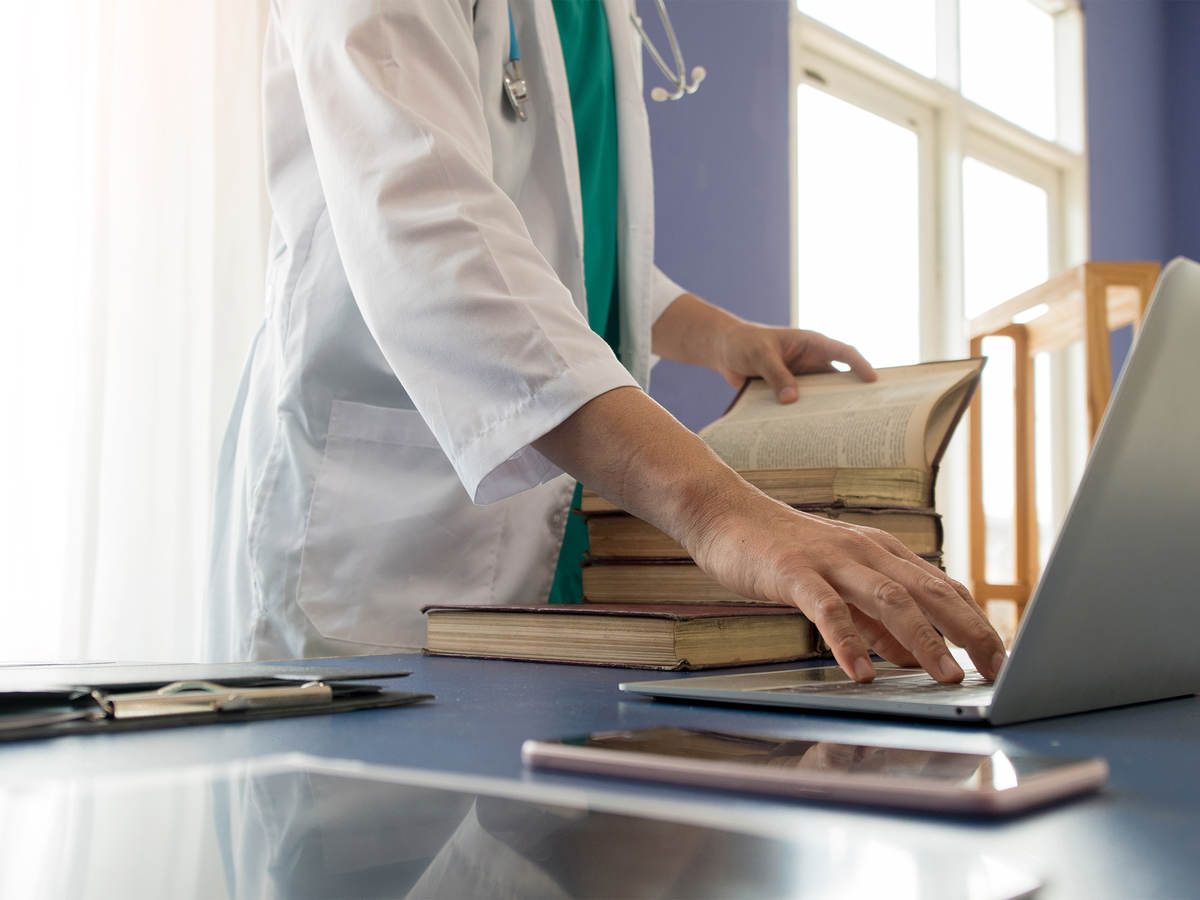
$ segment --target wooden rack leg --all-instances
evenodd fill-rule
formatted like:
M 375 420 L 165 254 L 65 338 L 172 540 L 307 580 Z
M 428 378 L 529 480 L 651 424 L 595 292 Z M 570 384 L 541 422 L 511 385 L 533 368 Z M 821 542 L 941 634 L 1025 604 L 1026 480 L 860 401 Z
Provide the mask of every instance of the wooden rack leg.
M 1084 271 L 1084 337 L 1087 390 L 1086 389 L 1089 433 L 1089 441 L 1093 442 L 1108 403 L 1111 391 L 1112 375 L 1109 345 L 1108 311 L 1107 307 L 1108 283 L 1096 273 Z

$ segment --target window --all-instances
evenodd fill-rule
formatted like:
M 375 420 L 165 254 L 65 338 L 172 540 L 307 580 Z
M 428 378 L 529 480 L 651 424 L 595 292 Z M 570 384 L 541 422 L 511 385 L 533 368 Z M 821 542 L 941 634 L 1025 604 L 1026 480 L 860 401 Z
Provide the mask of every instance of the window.
M 936 36 L 936 0 L 798 0 L 797 6 L 800 11 L 918 73 L 930 77 L 936 74 L 937 55 Z
M 1086 159 L 1083 152 L 1082 16 L 1075 0 L 795 0 L 791 28 L 791 87 L 793 100 L 793 306 L 795 322 L 854 341 L 872 361 L 885 365 L 965 355 L 968 319 L 1086 258 Z M 1047 484 L 1047 474 L 1069 481 L 1071 466 L 1052 456 L 1050 448 L 1070 443 L 1065 433 L 1078 418 L 1067 414 L 1065 400 L 1072 397 L 1072 352 L 1035 362 L 1040 377 L 1036 416 L 1051 434 L 1038 436 L 1039 496 L 1052 499 L 1043 527 L 1043 546 L 1061 519 L 1070 491 Z M 1002 579 L 1011 563 L 1011 419 L 1001 403 L 985 407 L 985 506 L 989 524 L 989 578 Z M 941 467 L 939 506 L 956 524 L 946 530 L 946 565 L 955 575 L 966 575 L 964 428 Z M 1002 396 L 1012 377 L 1000 346 L 986 372 L 988 397 Z
M 798 143 L 796 159 L 797 204 L 815 214 L 798 217 L 796 231 L 798 321 L 830 335 L 852 335 L 859 349 L 878 365 L 903 364 L 920 356 L 919 322 L 912 312 L 919 304 L 920 288 L 918 225 L 918 137 L 907 124 L 805 85 L 796 92 L 796 117 L 819 135 L 838 135 L 838 140 L 806 140 Z M 834 302 L 849 290 L 857 297 L 875 297 L 865 329 L 860 321 L 862 307 L 859 303 Z M 872 247 L 872 266 L 860 266 L 863 246 Z M 806 177 L 819 171 L 825 178 Z

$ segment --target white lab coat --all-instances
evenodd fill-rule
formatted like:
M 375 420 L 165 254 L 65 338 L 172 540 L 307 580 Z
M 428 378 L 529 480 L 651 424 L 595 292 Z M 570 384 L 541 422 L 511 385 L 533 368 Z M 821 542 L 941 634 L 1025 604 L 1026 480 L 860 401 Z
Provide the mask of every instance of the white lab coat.
M 516 121 L 503 97 L 502 69 L 510 51 L 506 0 L 273 0 L 264 53 L 265 154 L 273 213 L 264 323 L 254 342 L 222 452 L 214 517 L 209 658 L 242 659 L 379 653 L 422 646 L 425 633 L 420 607 L 429 603 L 538 603 L 548 594 L 574 483 L 530 445 L 590 399 L 615 387 L 649 382 L 651 323 L 682 290 L 653 266 L 653 192 L 639 40 L 629 21 L 630 0 L 605 0 L 611 35 L 619 133 L 619 249 L 622 361 L 586 325 L 579 176 L 568 88 L 551 0 L 511 0 L 530 97 L 527 122 Z

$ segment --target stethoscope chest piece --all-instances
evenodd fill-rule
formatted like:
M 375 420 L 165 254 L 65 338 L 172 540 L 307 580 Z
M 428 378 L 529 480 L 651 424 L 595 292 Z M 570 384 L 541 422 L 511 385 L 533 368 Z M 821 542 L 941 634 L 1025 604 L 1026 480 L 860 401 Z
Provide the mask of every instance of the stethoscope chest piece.
M 528 99 L 528 91 L 527 84 L 523 76 L 519 58 L 512 58 L 504 65 L 504 89 L 508 102 L 519 119 L 523 121 L 527 119 L 525 105 Z
M 523 122 L 528 118 L 525 106 L 528 99 L 528 88 L 522 72 L 519 48 L 510 4 L 508 11 L 508 17 L 510 29 L 510 45 L 509 59 L 503 67 L 504 85 L 504 91 L 508 101 L 517 117 Z

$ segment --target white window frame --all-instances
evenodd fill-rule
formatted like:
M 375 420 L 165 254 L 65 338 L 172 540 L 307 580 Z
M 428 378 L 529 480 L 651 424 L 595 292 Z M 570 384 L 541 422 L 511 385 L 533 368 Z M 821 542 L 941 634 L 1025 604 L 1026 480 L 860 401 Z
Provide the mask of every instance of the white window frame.
M 936 0 L 936 77 L 920 74 L 799 11 L 793 1 L 789 25 L 790 202 L 792 235 L 798 233 L 799 215 L 797 91 L 805 84 L 913 130 L 918 136 L 918 188 L 920 351 L 923 360 L 963 356 L 968 349 L 964 286 L 962 162 L 967 155 L 1045 189 L 1048 203 L 1048 270 L 1052 275 L 1087 260 L 1089 243 L 1082 14 L 1078 0 L 1029 0 L 1055 17 L 1057 140 L 1042 138 L 965 98 L 960 92 L 958 0 Z M 1051 444 L 1057 449 L 1052 470 L 1054 506 L 1051 517 L 1055 527 L 1063 520 L 1075 474 L 1063 451 L 1078 442 L 1080 411 L 1065 401 L 1080 392 L 1066 351 L 1051 360 L 1050 390 L 1056 410 L 1051 419 Z M 938 494 L 939 508 L 957 522 L 966 522 L 965 443 L 957 437 L 943 462 Z M 946 533 L 945 554 L 949 570 L 963 574 L 967 557 L 965 528 L 949 528 Z M 799 265 L 797 241 L 791 240 L 791 322 L 799 327 Z

